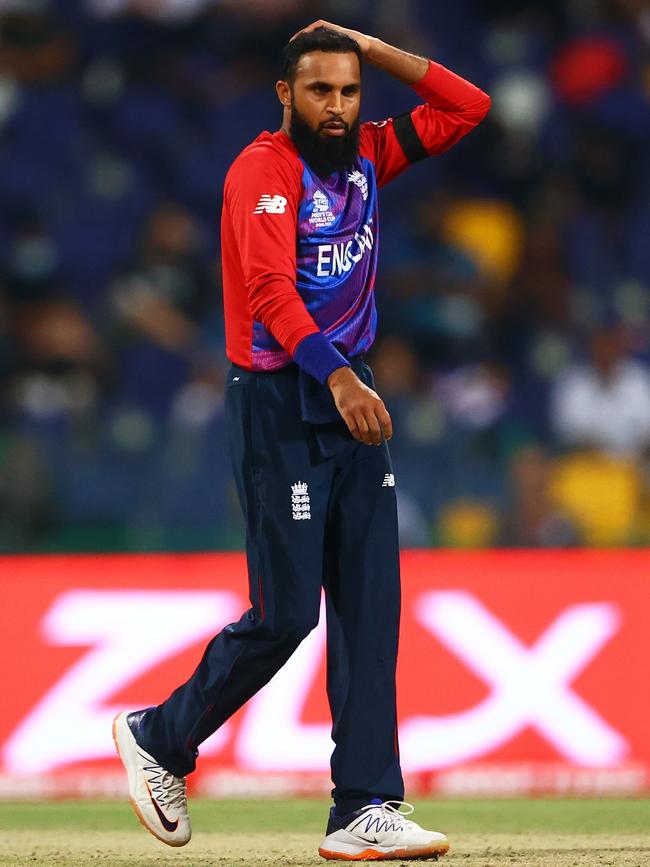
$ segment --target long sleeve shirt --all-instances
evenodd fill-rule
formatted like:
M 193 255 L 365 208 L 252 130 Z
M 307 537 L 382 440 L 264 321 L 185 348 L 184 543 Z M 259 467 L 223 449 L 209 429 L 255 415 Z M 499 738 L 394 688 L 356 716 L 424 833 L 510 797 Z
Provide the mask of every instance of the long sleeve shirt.
M 274 371 L 296 361 L 323 382 L 336 365 L 337 350 L 349 358 L 364 354 L 374 342 L 377 317 L 373 292 L 377 263 L 379 224 L 377 189 L 390 182 L 411 163 L 425 156 L 443 153 L 479 124 L 489 110 L 490 99 L 482 90 L 431 60 L 426 74 L 412 88 L 425 101 L 404 116 L 361 124 L 358 155 L 352 169 L 321 178 L 314 173 L 284 132 L 263 132 L 235 159 L 226 177 L 222 218 L 222 261 L 227 355 L 232 362 L 251 371 Z M 323 335 L 333 348 L 331 358 L 314 363 L 305 349 L 314 335 Z

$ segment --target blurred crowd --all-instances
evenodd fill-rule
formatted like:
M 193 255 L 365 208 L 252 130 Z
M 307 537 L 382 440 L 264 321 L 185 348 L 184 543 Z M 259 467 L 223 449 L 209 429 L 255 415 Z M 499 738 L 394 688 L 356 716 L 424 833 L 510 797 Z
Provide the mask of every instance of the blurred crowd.
M 483 87 L 494 99 L 488 120 L 450 153 L 412 168 L 382 192 L 382 232 L 377 292 L 380 332 L 370 360 L 396 429 L 392 445 L 403 545 L 480 546 L 650 545 L 650 6 L 643 0 L 328 0 L 57 0 L 0 0 L 0 551 L 234 548 L 244 537 L 228 460 L 223 414 L 224 351 L 218 232 L 222 182 L 231 159 L 262 129 L 278 129 L 281 116 L 274 92 L 280 49 L 290 35 L 316 17 L 329 18 L 438 60 Z M 370 68 L 364 74 L 364 120 L 399 114 L 418 101 L 411 90 Z

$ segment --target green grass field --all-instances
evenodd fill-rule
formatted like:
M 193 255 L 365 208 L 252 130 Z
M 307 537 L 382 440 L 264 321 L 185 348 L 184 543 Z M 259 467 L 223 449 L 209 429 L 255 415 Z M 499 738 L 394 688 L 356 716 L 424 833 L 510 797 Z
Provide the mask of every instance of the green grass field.
M 128 804 L 109 802 L 0 803 L 0 865 L 160 865 L 175 864 L 218 867 L 252 867 L 256 865 L 298 867 L 328 863 L 318 857 L 317 848 L 323 832 L 327 809 L 325 802 L 307 800 L 223 801 L 192 800 L 191 807 L 194 835 L 188 847 L 173 851 L 142 830 Z M 650 867 L 650 800 L 595 799 L 591 800 L 547 800 L 419 801 L 415 817 L 423 826 L 446 832 L 453 848 L 442 862 L 470 867 L 496 867 L 518 865 L 538 867 Z

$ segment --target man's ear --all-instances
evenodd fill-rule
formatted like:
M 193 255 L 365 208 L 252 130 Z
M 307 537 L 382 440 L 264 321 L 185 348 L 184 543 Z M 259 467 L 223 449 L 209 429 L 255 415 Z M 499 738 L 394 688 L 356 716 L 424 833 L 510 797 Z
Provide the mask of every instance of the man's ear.
M 280 101 L 285 108 L 291 108 L 291 91 L 288 82 L 280 80 L 276 82 L 276 92 Z

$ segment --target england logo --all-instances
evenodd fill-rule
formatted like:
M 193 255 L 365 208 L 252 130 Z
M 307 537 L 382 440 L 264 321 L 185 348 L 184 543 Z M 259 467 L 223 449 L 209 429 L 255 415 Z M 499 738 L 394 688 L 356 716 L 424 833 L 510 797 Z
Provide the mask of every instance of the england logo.
M 366 201 L 368 197 L 368 181 L 364 174 L 358 170 L 356 170 L 348 174 L 348 182 L 352 183 L 360 189 L 364 201 Z
M 291 486 L 291 500 L 292 516 L 294 520 L 310 520 L 311 516 L 310 507 L 310 499 L 308 491 L 308 484 L 300 481 Z

